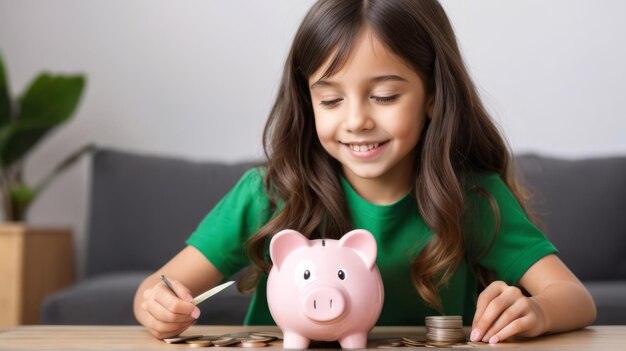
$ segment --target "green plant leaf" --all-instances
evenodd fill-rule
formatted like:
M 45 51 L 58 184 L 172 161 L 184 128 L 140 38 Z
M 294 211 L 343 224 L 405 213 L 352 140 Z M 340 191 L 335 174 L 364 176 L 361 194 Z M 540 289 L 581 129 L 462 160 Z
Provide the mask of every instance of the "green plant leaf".
M 20 99 L 20 112 L 17 119 L 5 127 L 0 132 L 0 166 L 5 167 L 21 159 L 47 134 L 56 127 L 70 119 L 79 102 L 85 83 L 85 79 L 82 75 L 70 76 L 55 76 L 45 73 L 39 75 Z
M 36 195 L 36 192 L 28 186 L 21 184 L 13 186 L 10 190 L 11 198 L 15 204 L 26 205 L 32 201 Z
M 25 215 L 28 208 L 38 193 L 34 189 L 22 184 L 18 184 L 10 188 L 10 195 L 12 203 L 14 220 L 19 221 L 25 220 Z
M 0 54 L 0 128 L 2 128 L 9 124 L 11 120 L 11 107 L 10 100 L 8 79 L 7 78 L 3 60 Z

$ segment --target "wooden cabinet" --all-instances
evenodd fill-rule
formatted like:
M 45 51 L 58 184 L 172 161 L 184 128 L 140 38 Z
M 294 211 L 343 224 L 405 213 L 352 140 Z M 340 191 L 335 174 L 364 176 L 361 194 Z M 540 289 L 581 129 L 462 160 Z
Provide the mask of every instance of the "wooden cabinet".
M 71 284 L 74 279 L 74 256 L 71 229 L 32 228 L 21 224 L 0 224 L 0 328 L 24 324 L 39 324 L 41 302 L 49 294 Z

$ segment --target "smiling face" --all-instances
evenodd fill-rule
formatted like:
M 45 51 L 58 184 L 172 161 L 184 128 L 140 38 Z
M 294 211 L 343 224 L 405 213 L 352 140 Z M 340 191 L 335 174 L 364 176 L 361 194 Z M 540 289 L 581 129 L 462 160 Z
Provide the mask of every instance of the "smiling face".
M 330 63 L 330 58 L 309 78 L 309 83 L 315 119 L 316 131 L 321 144 L 330 155 L 341 163 L 345 177 L 360 194 L 370 201 L 381 203 L 395 201 L 394 197 L 402 196 L 410 189 L 415 149 L 426 118 L 427 100 L 424 84 L 418 74 L 399 57 L 388 50 L 367 27 L 360 33 L 346 62 L 341 69 L 333 75 L 320 80 Z M 386 196 L 373 194 L 367 189 L 386 188 Z M 369 192 L 372 196 L 364 196 Z

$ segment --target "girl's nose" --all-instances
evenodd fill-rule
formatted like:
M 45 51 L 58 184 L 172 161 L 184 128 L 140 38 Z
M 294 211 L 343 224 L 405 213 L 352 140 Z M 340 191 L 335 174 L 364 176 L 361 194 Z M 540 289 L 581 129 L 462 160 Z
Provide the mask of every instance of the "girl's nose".
M 358 132 L 373 129 L 375 124 L 374 121 L 371 117 L 368 109 L 359 103 L 353 103 L 349 108 L 346 119 L 345 124 L 346 130 L 350 132 Z

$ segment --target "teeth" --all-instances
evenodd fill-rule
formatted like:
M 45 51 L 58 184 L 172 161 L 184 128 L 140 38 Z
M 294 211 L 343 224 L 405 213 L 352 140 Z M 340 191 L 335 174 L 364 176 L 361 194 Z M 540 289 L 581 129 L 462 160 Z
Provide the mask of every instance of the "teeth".
M 380 146 L 380 143 L 372 143 L 374 144 L 361 145 L 349 144 L 349 146 L 353 151 L 360 152 L 365 152 L 376 148 Z

